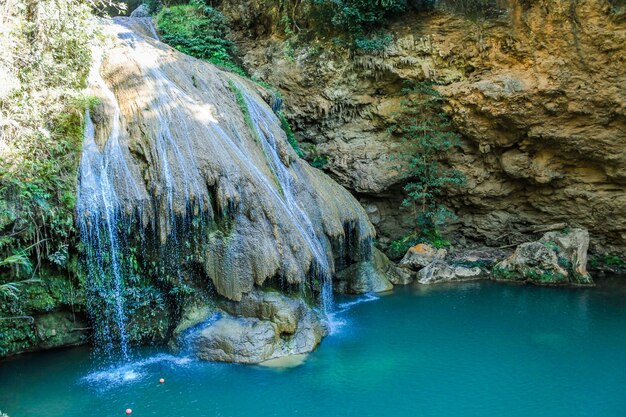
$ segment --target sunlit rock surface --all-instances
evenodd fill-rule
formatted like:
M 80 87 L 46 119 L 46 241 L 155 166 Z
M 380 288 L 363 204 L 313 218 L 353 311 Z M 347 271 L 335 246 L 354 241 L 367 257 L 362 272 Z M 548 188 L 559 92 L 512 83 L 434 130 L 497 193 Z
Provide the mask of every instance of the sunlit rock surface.
M 498 2 L 509 6 L 509 12 L 496 19 L 473 19 L 452 13 L 419 11 L 398 16 L 385 28 L 394 39 L 384 51 L 354 51 L 348 56 L 322 40 L 301 45 L 276 34 L 283 11 L 249 0 L 227 0 L 220 6 L 231 22 L 244 65 L 258 77 L 279 87 L 285 98 L 287 115 L 294 123 L 299 140 L 310 143 L 311 154 L 327 157 L 325 169 L 341 184 L 360 193 L 361 200 L 367 202 L 380 235 L 379 243 L 399 238 L 411 227 L 411 216 L 402 210 L 402 177 L 392 156 L 402 144 L 387 132 L 407 95 L 401 94 L 406 82 L 429 80 L 439 84 L 447 102 L 446 108 L 465 141 L 461 152 L 449 154 L 450 163 L 467 175 L 467 186 L 447 198 L 447 202 L 459 217 L 458 230 L 468 242 L 477 241 L 493 246 L 521 243 L 536 238 L 529 226 L 565 222 L 589 229 L 593 251 L 623 251 L 626 246 L 626 99 L 626 20 L 605 0 L 572 1 L 558 0 Z M 305 4 L 294 10 L 296 19 L 306 20 L 307 8 Z
M 281 357 L 307 353 L 313 350 L 327 333 L 327 329 L 319 312 L 312 309 L 301 299 L 295 299 L 276 292 L 267 292 L 255 291 L 245 296 L 238 302 L 224 302 L 221 306 L 226 312 L 213 324 L 192 334 L 195 355 L 204 360 L 247 363 L 257 363 Z
M 128 321 L 125 286 L 140 265 L 166 288 L 194 288 L 216 297 L 238 301 L 268 282 L 311 297 L 327 311 L 332 307 L 332 277 L 339 270 L 370 259 L 373 230 L 365 212 L 351 194 L 321 172 L 297 157 L 271 108 L 266 103 L 269 93 L 250 81 L 183 54 L 160 42 L 149 18 L 117 18 L 103 26 L 108 43 L 97 51 L 95 65 L 89 79 L 90 92 L 102 102 L 87 114 L 77 205 L 77 219 L 86 255 L 89 310 L 105 318 L 95 339 L 107 344 L 119 339 L 125 347 Z

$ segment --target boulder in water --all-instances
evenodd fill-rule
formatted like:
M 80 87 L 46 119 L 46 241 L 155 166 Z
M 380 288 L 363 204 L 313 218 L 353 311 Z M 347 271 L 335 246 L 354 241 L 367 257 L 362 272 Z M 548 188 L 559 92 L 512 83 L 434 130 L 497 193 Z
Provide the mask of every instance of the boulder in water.
M 442 259 L 446 256 L 447 252 L 445 249 L 438 249 L 427 243 L 420 243 L 410 248 L 400 262 L 401 267 L 402 266 L 416 271 L 428 265 L 436 259 Z
M 392 264 L 386 256 L 380 251 L 374 248 L 371 260 L 364 261 L 356 263 L 341 271 L 337 274 L 336 279 L 335 290 L 340 293 L 359 294 L 373 292 L 383 292 L 393 290 L 392 280 L 398 283 L 404 283 L 411 280 L 410 274 Z
M 418 282 L 421 284 L 430 284 L 442 282 L 470 281 L 488 278 L 488 275 L 479 266 L 459 265 L 455 265 L 439 259 L 437 259 L 422 269 L 418 273 Z
M 303 354 L 312 351 L 326 334 L 327 330 L 318 313 L 312 309 L 301 299 L 294 299 L 276 292 L 254 291 L 243 296 L 240 302 L 224 301 L 221 306 L 227 313 L 210 326 L 193 335 L 196 356 L 203 360 L 245 363 L 258 363 L 285 356 Z
M 493 270 L 493 279 L 526 282 L 543 285 L 593 285 L 593 281 L 586 270 L 587 250 L 589 242 L 589 236 L 587 231 L 583 229 L 567 229 L 557 232 L 548 232 L 538 241 L 520 244 L 510 257 L 496 265 Z

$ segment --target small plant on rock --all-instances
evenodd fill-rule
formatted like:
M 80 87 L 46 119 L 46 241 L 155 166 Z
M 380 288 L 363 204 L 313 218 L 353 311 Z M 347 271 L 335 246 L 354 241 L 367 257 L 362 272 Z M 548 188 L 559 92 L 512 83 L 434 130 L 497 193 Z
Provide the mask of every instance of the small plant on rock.
M 400 135 L 403 144 L 402 151 L 395 157 L 400 161 L 399 169 L 406 182 L 404 189 L 406 193 L 402 206 L 410 211 L 414 221 L 413 235 L 417 238 L 424 238 L 436 246 L 445 246 L 448 242 L 441 237 L 440 230 L 456 216 L 439 201 L 445 190 L 451 187 L 459 187 L 465 185 L 465 179 L 461 172 L 446 165 L 443 161 L 454 148 L 460 146 L 460 137 L 451 127 L 450 119 L 442 110 L 443 99 L 430 82 L 422 82 L 404 89 L 407 99 L 402 102 L 402 111 L 391 131 Z

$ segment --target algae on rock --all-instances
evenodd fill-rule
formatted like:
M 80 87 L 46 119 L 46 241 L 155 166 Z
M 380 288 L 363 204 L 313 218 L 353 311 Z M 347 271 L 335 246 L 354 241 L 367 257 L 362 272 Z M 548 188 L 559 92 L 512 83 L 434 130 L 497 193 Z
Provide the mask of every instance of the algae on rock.
M 374 230 L 365 212 L 348 191 L 298 157 L 288 142 L 279 120 L 258 92 L 260 87 L 246 79 L 179 52 L 158 41 L 147 19 L 118 18 L 104 26 L 110 41 L 105 55 L 92 72 L 90 90 L 103 102 L 88 121 L 79 187 L 78 221 L 86 247 L 86 266 L 91 266 L 92 300 L 101 292 L 112 293 L 111 313 L 117 334 L 112 338 L 123 338 L 127 322 L 124 290 L 133 276 L 138 283 L 151 280 L 159 293 L 170 294 L 177 288 L 204 288 L 215 297 L 241 302 L 258 288 L 276 283 L 306 296 L 329 291 L 333 274 L 357 262 L 368 262 Z M 175 319 L 169 315 L 158 322 Z
M 585 229 L 567 229 L 559 232 L 548 232 L 538 241 L 524 243 L 518 246 L 513 254 L 508 258 L 493 267 L 493 279 L 512 281 L 522 281 L 542 285 L 575 285 L 580 286 L 593 285 L 593 281 L 586 269 L 589 234 Z

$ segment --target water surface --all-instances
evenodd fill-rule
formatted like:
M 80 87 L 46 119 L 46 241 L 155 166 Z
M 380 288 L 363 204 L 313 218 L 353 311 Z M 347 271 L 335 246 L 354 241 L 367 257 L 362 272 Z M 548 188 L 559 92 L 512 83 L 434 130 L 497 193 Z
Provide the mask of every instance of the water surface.
M 201 362 L 167 352 L 164 348 L 135 351 L 135 357 L 128 365 L 97 366 L 86 347 L 31 355 L 0 363 L 0 409 L 13 417 L 96 417 L 123 416 L 125 408 L 133 408 L 133 417 L 272 416 L 564 416 L 626 416 L 626 290 L 622 285 L 583 289 L 558 289 L 481 283 L 398 289 L 391 296 L 344 298 L 339 303 L 353 303 L 336 317 L 344 324 L 297 368 L 273 368 Z

